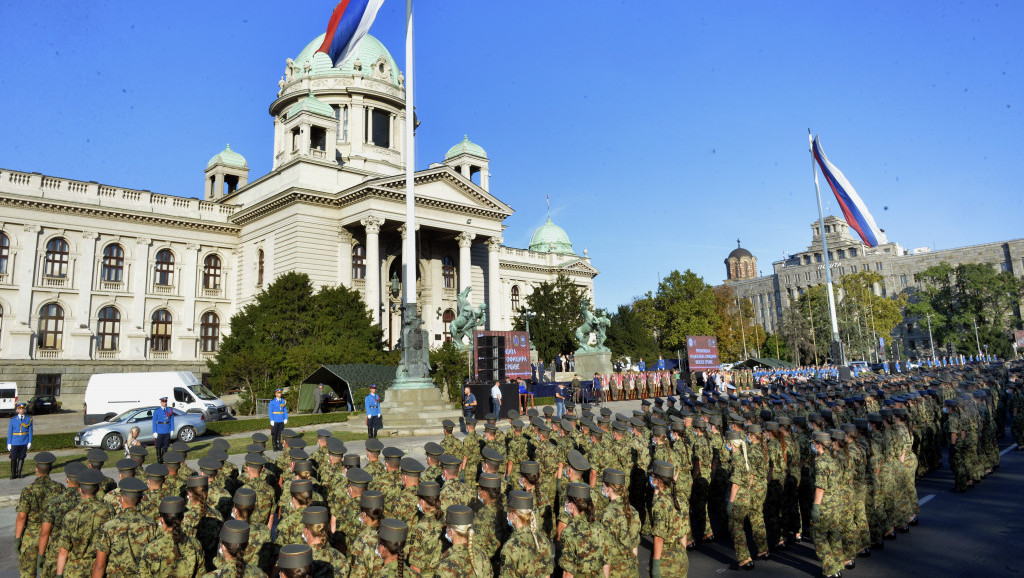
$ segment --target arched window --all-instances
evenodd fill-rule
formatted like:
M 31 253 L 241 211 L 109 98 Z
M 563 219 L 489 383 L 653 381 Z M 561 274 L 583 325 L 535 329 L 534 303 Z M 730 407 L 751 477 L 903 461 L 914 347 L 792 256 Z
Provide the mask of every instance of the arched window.
M 0 230 L 0 274 L 4 274 L 8 272 L 8 267 L 10 244 L 8 236 Z
M 449 308 L 450 309 L 445 310 L 442 317 L 444 328 L 444 341 L 447 342 L 452 340 L 450 329 L 450 323 L 454 320 L 456 316 L 455 311 Z
M 365 247 L 361 244 L 357 244 L 353 246 L 352 253 L 352 279 L 365 279 L 366 269 L 365 256 Z
M 204 259 L 203 272 L 203 285 L 204 289 L 216 290 L 220 289 L 221 271 L 221 259 L 215 254 L 211 254 Z
M 47 244 L 44 265 L 44 272 L 47 277 L 66 277 L 68 272 L 69 256 L 69 246 L 67 242 L 64 238 L 58 237 L 50 240 Z
M 154 312 L 152 316 L 150 347 L 151 350 L 157 352 L 170 352 L 171 340 L 172 316 L 167 309 L 161 309 Z
M 118 351 L 120 326 L 120 313 L 114 306 L 108 306 L 100 310 L 98 318 L 98 328 L 97 345 L 99 350 L 104 351 Z
M 162 286 L 172 286 L 174 282 L 174 253 L 169 249 L 164 249 L 159 251 L 156 255 L 154 284 Z
M 442 272 L 444 288 L 455 288 L 455 268 L 454 263 L 451 257 L 446 255 L 442 259 Z
M 64 314 L 63 309 L 58 303 L 50 303 L 43 306 L 40 311 L 38 342 L 38 348 L 43 349 L 54 349 L 58 350 L 62 348 L 62 343 L 64 319 Z
M 264 251 L 261 249 L 257 251 L 257 286 L 260 287 L 263 285 L 264 279 Z
M 217 314 L 211 311 L 204 314 L 201 319 L 200 333 L 201 341 L 201 350 L 204 352 L 216 352 L 219 344 L 219 318 Z
M 105 282 L 111 282 L 115 283 L 123 281 L 124 252 L 123 248 L 118 243 L 113 243 L 106 246 L 103 251 L 101 274 L 101 279 Z
M 510 291 L 511 297 L 512 312 L 514 313 L 519 311 L 520 305 L 520 290 L 518 285 L 513 285 Z

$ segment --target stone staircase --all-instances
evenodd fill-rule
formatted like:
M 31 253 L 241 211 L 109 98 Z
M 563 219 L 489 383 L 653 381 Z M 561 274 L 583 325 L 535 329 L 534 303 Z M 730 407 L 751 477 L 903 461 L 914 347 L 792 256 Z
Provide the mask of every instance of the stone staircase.
M 389 389 L 385 394 L 385 398 L 381 403 L 384 427 L 378 432 L 378 437 L 383 438 L 399 436 L 418 436 L 441 435 L 441 422 L 445 419 L 450 419 L 458 424 L 461 414 L 458 408 L 444 401 L 437 387 L 416 389 Z

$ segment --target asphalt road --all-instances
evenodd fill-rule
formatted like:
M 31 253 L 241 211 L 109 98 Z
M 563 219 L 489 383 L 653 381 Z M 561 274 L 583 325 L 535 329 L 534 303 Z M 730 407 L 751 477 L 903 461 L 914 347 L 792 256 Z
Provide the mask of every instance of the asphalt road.
M 1024 453 L 1010 450 L 1002 456 L 1002 468 L 965 494 L 952 494 L 952 477 L 948 470 L 931 473 L 917 483 L 921 523 L 908 534 L 898 534 L 897 540 L 887 542 L 884 550 L 874 552 L 871 557 L 858 559 L 856 569 L 843 572 L 844 576 L 857 578 L 902 576 L 971 577 L 1020 576 L 1023 572 L 1021 538 L 1024 534 L 1024 501 L 1020 496 L 1020 488 L 1024 487 Z M 754 571 L 745 574 L 765 577 L 820 576 L 820 565 L 815 557 L 812 544 L 803 543 L 772 555 L 771 561 L 757 562 Z M 721 541 L 701 545 L 689 555 L 690 576 L 712 576 L 742 573 L 735 564 L 731 542 Z M 17 577 L 16 560 L 11 546 L 16 512 L 14 507 L 0 508 L 0 568 L 0 578 Z M 429 438 L 398 438 L 394 443 L 422 461 L 422 445 Z M 649 543 L 645 538 L 640 551 L 641 572 L 645 572 L 649 559 Z M 1008 450 L 1009 440 L 1003 440 L 1002 449 Z

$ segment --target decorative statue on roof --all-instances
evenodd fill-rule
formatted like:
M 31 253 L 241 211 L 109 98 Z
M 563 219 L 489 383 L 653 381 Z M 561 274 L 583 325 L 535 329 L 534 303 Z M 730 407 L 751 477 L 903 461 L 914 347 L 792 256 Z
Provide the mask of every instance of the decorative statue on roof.
M 586 303 L 581 305 L 581 310 L 584 320 L 583 324 L 575 330 L 575 334 L 576 338 L 580 345 L 577 353 L 594 352 L 609 352 L 610 350 L 604 346 L 606 338 L 606 332 L 610 325 L 610 319 L 604 314 L 596 315 L 590 311 Z M 595 339 L 594 345 L 590 345 L 590 337 L 593 332 Z
M 457 314 L 455 319 L 450 322 L 449 329 L 453 342 L 461 349 L 467 347 L 462 338 L 470 335 L 474 329 L 483 325 L 486 319 L 486 304 L 481 304 L 475 311 L 467 299 L 472 287 L 468 286 L 458 295 L 457 306 Z

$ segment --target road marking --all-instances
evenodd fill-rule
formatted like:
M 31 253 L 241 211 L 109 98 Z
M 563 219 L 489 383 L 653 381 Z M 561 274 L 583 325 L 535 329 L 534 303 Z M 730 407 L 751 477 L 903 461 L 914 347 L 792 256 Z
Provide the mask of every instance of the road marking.
M 935 494 L 931 494 L 924 497 L 919 500 L 918 505 L 921 506 L 925 504 L 935 497 Z
M 1002 451 L 998 454 L 1002 457 L 1003 456 L 1009 452 L 1014 450 L 1018 447 L 1016 443 L 1014 443 Z

